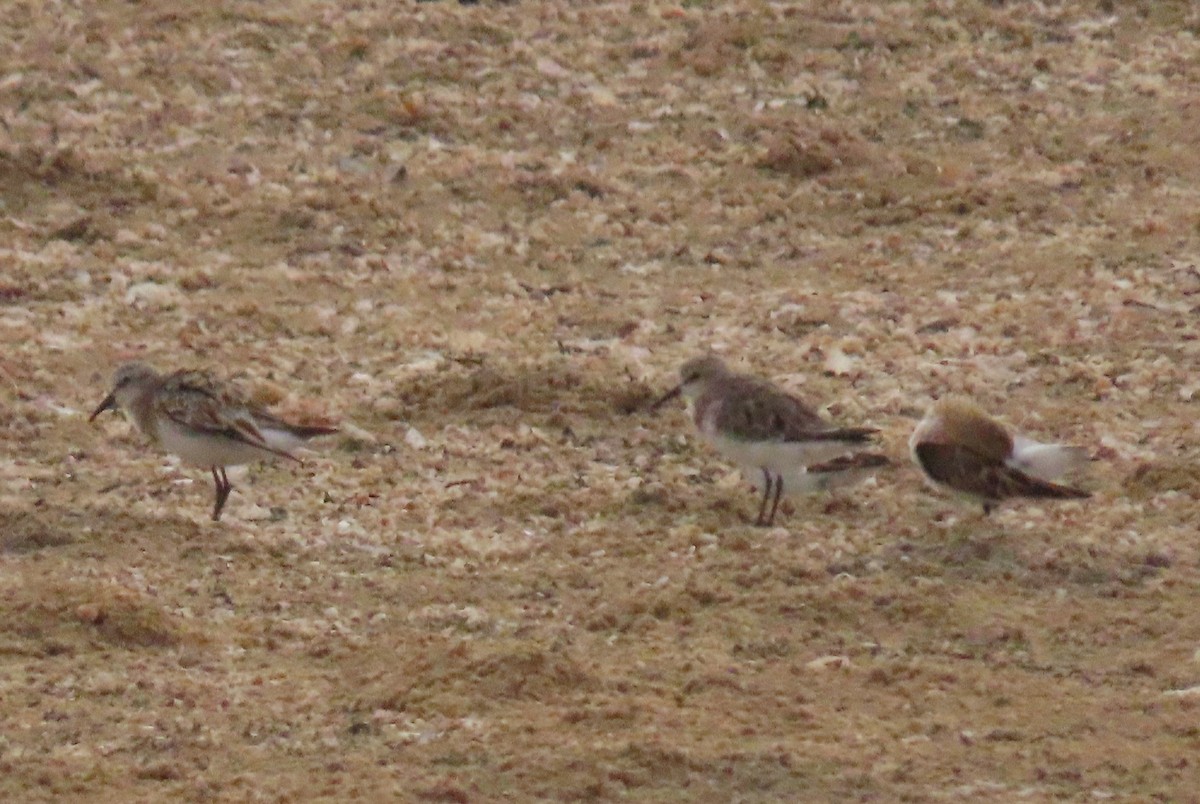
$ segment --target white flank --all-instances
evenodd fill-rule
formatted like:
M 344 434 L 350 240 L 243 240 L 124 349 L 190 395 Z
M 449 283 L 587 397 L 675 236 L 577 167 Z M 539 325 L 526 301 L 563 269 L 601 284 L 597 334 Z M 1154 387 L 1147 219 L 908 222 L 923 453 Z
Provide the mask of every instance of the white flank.
M 1032 477 L 1049 482 L 1068 472 L 1081 467 L 1088 462 L 1088 451 L 1082 447 L 1053 444 L 1044 444 L 1022 436 L 1013 436 L 1013 455 L 1006 463 L 1011 467 L 1019 470 Z
M 175 454 L 185 463 L 200 467 L 233 466 L 278 457 L 272 453 L 237 440 L 198 431 L 180 425 L 164 417 L 158 428 L 161 446 L 165 451 Z M 274 448 L 275 442 L 272 436 L 278 437 L 282 431 L 271 430 L 264 433 L 264 437 Z
M 268 444 L 272 449 L 291 454 L 294 450 L 306 446 L 307 441 L 286 430 L 259 426 L 259 430 Z
M 837 441 L 816 441 L 794 442 L 765 441 L 757 442 L 737 440 L 718 434 L 705 436 L 719 453 L 748 471 L 757 472 L 760 476 L 763 467 L 774 474 L 784 474 L 786 489 L 788 475 L 803 470 L 806 466 L 830 460 L 850 452 L 853 445 Z

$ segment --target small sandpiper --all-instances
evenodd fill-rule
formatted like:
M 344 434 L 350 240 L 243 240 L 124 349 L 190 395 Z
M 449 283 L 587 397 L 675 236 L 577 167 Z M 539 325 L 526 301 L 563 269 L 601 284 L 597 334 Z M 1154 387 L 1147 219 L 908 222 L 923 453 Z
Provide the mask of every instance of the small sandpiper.
M 653 404 L 653 410 L 681 394 L 693 404 L 694 421 L 701 434 L 720 454 L 739 465 L 745 478 L 764 493 L 755 525 L 773 525 L 781 496 L 825 490 L 853 483 L 872 470 L 890 463 L 884 455 L 851 451 L 872 439 L 877 430 L 869 427 L 836 428 L 801 400 L 765 380 L 733 372 L 719 358 L 710 355 L 691 359 L 681 367 L 681 382 Z
M 301 462 L 292 452 L 310 438 L 337 433 L 337 428 L 315 425 L 297 425 L 285 422 L 219 384 L 202 372 L 185 370 L 163 375 L 141 361 L 123 364 L 115 373 L 112 390 L 89 417 L 90 422 L 106 410 L 122 410 L 131 418 L 139 430 L 167 452 L 177 455 L 186 464 L 209 468 L 217 488 L 212 520 L 218 521 L 232 488 L 225 467 L 279 457 Z
M 985 517 L 1002 501 L 1013 498 L 1076 499 L 1091 497 L 1089 492 L 1052 482 L 1056 478 L 1088 462 L 1088 452 L 1081 447 L 1041 443 L 1020 435 L 1012 434 L 968 400 L 946 399 L 933 404 L 912 434 L 909 444 L 913 459 L 931 485 L 950 490 L 981 503 Z

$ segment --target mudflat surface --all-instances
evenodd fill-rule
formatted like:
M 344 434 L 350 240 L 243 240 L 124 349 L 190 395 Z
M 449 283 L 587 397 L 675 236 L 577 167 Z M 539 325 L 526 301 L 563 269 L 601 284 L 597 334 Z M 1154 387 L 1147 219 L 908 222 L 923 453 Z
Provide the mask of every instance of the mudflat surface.
M 1189 800 L 1200 773 L 1197 458 L 1200 177 L 1197 11 L 1190 2 L 632 3 L 267 2 L 4 4 L 0 12 L 0 334 L 0 798 L 10 801 L 568 800 Z M 685 359 L 709 349 L 808 398 L 841 423 L 876 425 L 895 467 L 846 495 L 797 499 L 770 529 L 753 529 L 754 492 L 696 437 L 682 407 L 646 412 Z M 210 478 L 160 455 L 118 415 L 86 423 L 118 363 L 129 358 L 218 371 L 285 416 L 343 425 L 306 463 L 239 470 L 223 522 L 210 523 Z M 993 516 L 926 491 L 907 462 L 905 440 L 931 396 L 962 393 L 1034 437 L 1083 443 L 1093 452 L 1087 503 L 1008 506 Z

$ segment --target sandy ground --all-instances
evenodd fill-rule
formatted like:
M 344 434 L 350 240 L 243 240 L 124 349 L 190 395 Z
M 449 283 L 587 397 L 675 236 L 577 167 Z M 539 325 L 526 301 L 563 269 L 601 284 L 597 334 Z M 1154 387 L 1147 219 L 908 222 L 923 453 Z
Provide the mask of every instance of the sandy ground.
M 5 3 L 0 9 L 0 334 L 0 798 L 9 801 L 571 800 L 1195 800 L 1200 770 L 1200 636 L 1196 466 L 1200 289 L 1200 13 L 1190 2 L 568 3 L 226 2 Z M 772 530 L 751 528 L 755 494 L 696 438 L 682 406 L 645 411 L 687 358 L 710 349 L 807 397 L 841 422 L 876 425 L 897 467 L 843 497 L 795 500 Z M 241 470 L 223 522 L 210 523 L 211 481 L 156 452 L 117 415 L 86 423 L 120 361 L 218 370 L 288 417 L 343 424 L 305 464 Z M 931 396 L 962 392 L 1032 435 L 1086 444 L 1097 459 L 1082 481 L 1096 496 L 1085 504 L 1009 505 L 993 516 L 926 491 L 906 460 L 905 439 Z

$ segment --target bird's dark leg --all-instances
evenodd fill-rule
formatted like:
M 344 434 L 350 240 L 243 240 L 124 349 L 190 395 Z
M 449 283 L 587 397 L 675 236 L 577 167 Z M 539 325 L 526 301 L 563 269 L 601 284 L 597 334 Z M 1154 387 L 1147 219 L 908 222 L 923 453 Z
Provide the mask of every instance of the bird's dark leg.
M 766 468 L 762 468 L 764 483 L 764 487 L 763 496 L 757 518 L 755 522 L 755 526 L 762 526 L 766 524 L 765 518 L 768 500 L 772 486 L 772 477 Z
M 218 467 L 214 466 L 211 469 L 216 487 L 216 495 L 215 504 L 212 516 L 212 521 L 218 521 L 223 508 L 228 497 L 232 489 L 232 485 L 229 481 L 224 467 Z
M 211 519 L 215 521 L 219 518 L 219 514 L 222 503 L 221 497 L 222 495 L 222 484 L 217 469 L 214 465 L 210 470 L 214 480 L 215 488 L 215 504 Z
M 990 515 L 995 508 L 995 504 L 989 501 L 985 501 L 983 504 L 983 513 L 985 517 Z
M 767 522 L 768 525 L 773 525 L 780 501 L 783 488 L 783 478 L 781 474 L 776 476 L 775 481 L 775 488 L 774 497 L 770 513 Z

